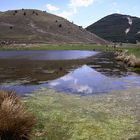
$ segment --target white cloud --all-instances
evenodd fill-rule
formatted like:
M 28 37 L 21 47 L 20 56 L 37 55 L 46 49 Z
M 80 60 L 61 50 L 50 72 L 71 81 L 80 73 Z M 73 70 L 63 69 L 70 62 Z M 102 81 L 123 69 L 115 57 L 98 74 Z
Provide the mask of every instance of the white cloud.
M 49 11 L 58 11 L 60 9 L 58 7 L 54 6 L 51 4 L 47 4 L 46 6 Z
M 68 10 L 62 11 L 63 12 L 56 14 L 59 16 L 61 16 L 67 19 L 72 19 L 70 18 L 78 12 L 78 8 L 85 7 L 87 7 L 93 4 L 96 0 L 70 0 L 68 6 Z
M 69 19 L 75 14 L 74 11 L 70 10 L 71 11 L 64 11 L 56 15 L 63 17 L 67 19 Z
M 64 81 L 74 80 L 72 79 L 74 78 L 70 75 L 67 75 L 59 79 L 62 79 Z
M 53 87 L 59 85 L 60 83 L 56 81 L 53 81 L 52 83 L 51 81 L 49 85 Z
M 89 5 L 94 4 L 92 3 L 96 0 L 70 0 L 70 6 L 73 7 L 88 7 Z

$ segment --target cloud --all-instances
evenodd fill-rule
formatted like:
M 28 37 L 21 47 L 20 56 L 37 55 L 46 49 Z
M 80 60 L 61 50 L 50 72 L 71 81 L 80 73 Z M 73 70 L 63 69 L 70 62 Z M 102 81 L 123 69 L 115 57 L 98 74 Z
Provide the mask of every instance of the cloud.
M 68 81 L 73 80 L 73 77 L 71 75 L 67 75 L 61 78 L 60 79 L 64 81 Z
M 87 7 L 93 4 L 96 0 L 70 0 L 68 5 L 68 9 L 64 11 L 61 11 L 63 12 L 56 14 L 59 16 L 61 16 L 67 19 L 71 19 L 71 17 L 77 13 L 79 8 L 83 7 Z
M 64 11 L 56 15 L 63 17 L 67 19 L 70 19 L 73 15 L 77 13 L 77 11 L 71 10 L 67 11 Z
M 47 4 L 46 6 L 49 11 L 58 11 L 60 9 L 58 7 L 54 6 L 51 4 Z
M 56 81 L 54 81 L 49 84 L 49 85 L 53 87 L 59 85 L 60 83 Z
M 70 6 L 73 7 L 88 7 L 89 5 L 94 4 L 92 3 L 96 0 L 70 0 Z

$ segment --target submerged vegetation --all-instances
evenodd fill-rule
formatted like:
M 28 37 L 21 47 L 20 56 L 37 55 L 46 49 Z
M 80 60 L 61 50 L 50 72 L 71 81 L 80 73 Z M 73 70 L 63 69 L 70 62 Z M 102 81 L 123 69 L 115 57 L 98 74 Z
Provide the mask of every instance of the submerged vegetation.
M 86 96 L 82 97 L 77 95 L 73 95 L 60 93 L 56 93 L 55 91 L 47 89 L 43 89 L 34 93 L 34 94 L 29 97 L 24 99 L 24 103 L 37 118 L 37 122 L 38 122 L 34 131 L 34 136 L 31 138 L 34 140 L 40 140 L 44 139 L 51 140 L 93 140 L 130 140 L 135 138 L 139 138 L 140 130 L 139 120 L 140 114 L 138 107 L 139 107 L 140 99 L 139 87 L 134 89 L 130 89 L 126 91 L 115 92 L 108 95 L 104 95 Z

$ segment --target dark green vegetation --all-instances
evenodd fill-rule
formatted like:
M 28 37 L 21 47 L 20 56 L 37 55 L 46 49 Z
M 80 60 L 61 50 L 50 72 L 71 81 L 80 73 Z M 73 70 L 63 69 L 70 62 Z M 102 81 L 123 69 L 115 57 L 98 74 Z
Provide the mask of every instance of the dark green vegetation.
M 0 13 L 0 40 L 1 44 L 5 44 L 24 43 L 51 43 L 55 44 L 60 43 L 85 43 L 102 44 L 106 44 L 107 42 L 99 37 L 95 35 L 76 25 L 63 18 L 50 14 L 46 12 L 32 9 L 23 9 L 21 10 L 13 10 Z
M 44 139 L 53 140 L 124 140 L 139 139 L 140 130 L 140 126 L 139 122 L 140 114 L 139 106 L 140 104 L 139 91 L 139 87 L 133 89 L 129 89 L 126 91 L 115 91 L 108 95 L 86 96 L 83 97 L 79 96 L 60 93 L 57 93 L 51 90 L 45 89 L 40 90 L 35 93 L 30 97 L 24 99 L 26 105 L 30 110 L 37 118 L 38 122 L 34 131 L 34 135 L 32 139 L 35 140 L 46 140 Z
M 137 43 L 135 42 L 140 41 L 140 18 L 128 16 L 129 15 L 113 14 L 108 16 L 107 16 L 103 18 L 95 23 L 87 27 L 86 29 L 91 32 L 96 34 L 102 38 L 103 38 L 109 41 L 117 42 L 132 43 Z
M 0 91 L 0 140 L 29 140 L 30 135 L 33 127 L 35 124 L 35 120 L 33 116 L 25 109 L 21 103 L 19 98 L 18 98 L 14 92 L 12 92 Z
M 26 44 L 26 45 L 19 44 L 17 45 L 5 45 L 1 47 L 0 48 L 1 51 L 6 50 L 92 50 L 103 51 L 107 50 L 107 49 L 112 51 L 113 50 L 115 49 L 111 47 L 108 48 L 104 45 L 92 45 L 88 44 L 90 45 L 74 44 L 66 44 L 60 45 L 44 44 L 28 44 L 30 45 Z

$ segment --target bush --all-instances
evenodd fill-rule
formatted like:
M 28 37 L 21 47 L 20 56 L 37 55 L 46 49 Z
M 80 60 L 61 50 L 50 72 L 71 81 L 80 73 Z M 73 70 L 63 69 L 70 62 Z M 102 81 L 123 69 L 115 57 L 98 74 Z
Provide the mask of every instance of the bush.
M 59 24 L 59 28 L 63 27 L 62 26 L 62 24 Z
M 15 93 L 12 92 L 0 91 L 0 140 L 29 140 L 29 137 L 31 133 L 32 129 L 35 124 L 35 120 L 33 116 L 28 112 L 25 109 L 22 105 L 20 101 L 19 97 L 17 97 Z
M 35 14 L 35 11 L 33 11 L 32 14 Z
M 8 27 L 11 29 L 13 29 L 13 26 Z
M 23 15 L 26 16 L 26 12 L 24 12 Z

